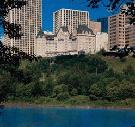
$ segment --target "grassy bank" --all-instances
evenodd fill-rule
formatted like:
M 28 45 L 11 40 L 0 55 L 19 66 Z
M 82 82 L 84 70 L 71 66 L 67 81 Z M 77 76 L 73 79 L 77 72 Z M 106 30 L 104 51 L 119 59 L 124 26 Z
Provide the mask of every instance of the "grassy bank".
M 118 72 L 122 72 L 124 68 L 125 69 L 127 66 L 132 65 L 130 66 L 134 67 L 135 70 L 134 64 L 135 66 L 135 58 L 128 56 L 130 57 L 126 57 L 122 59 L 109 57 L 105 57 L 101 56 L 102 60 L 106 61 L 109 67 L 113 68 L 114 71 Z
M 56 106 L 60 107 L 62 106 L 63 107 L 75 107 L 92 108 L 116 108 L 120 109 L 129 108 L 135 109 L 135 99 L 130 99 L 119 101 L 112 102 L 100 100 L 94 101 L 90 101 L 88 97 L 86 96 L 77 96 L 73 97 L 64 101 L 59 101 L 54 98 L 47 97 L 31 98 L 24 98 L 20 99 L 14 98 L 16 99 L 11 99 L 4 103 L 7 106 L 31 106 L 29 105 L 34 106 L 43 106 L 58 107 Z

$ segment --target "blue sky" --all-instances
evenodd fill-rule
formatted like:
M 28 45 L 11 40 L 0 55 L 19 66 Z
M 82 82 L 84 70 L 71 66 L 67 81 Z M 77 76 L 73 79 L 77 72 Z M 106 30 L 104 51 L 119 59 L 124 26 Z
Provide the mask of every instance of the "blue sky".
M 43 16 L 42 28 L 45 32 L 45 30 L 52 31 L 53 29 L 53 12 L 57 10 L 62 8 L 73 9 L 82 10 L 89 11 L 90 15 L 90 18 L 94 20 L 95 19 L 102 17 L 105 17 L 111 15 L 111 13 L 110 12 L 106 12 L 108 11 L 103 7 L 101 7 L 97 9 L 90 9 L 85 2 L 86 1 L 88 0 L 74 0 L 74 2 L 71 0 L 42 0 L 43 5 L 42 6 L 42 18 Z M 1 28 L 0 30 L 0 36 L 2 33 Z M 104 0 L 105 2 L 107 1 L 105 0 Z
M 74 0 L 74 2 L 71 1 L 73 0 L 42 0 L 43 6 L 43 11 L 42 9 L 43 13 L 42 11 L 43 21 L 42 28 L 43 30 L 47 30 L 52 31 L 53 29 L 53 12 L 57 10 L 62 8 L 73 9 L 82 10 L 89 11 L 90 15 L 90 18 L 94 20 L 95 19 L 102 17 L 107 17 L 105 16 L 111 15 L 111 13 L 107 11 L 104 7 L 101 7 L 97 9 L 91 9 L 88 7 L 87 6 L 85 2 L 86 1 L 88 0 Z

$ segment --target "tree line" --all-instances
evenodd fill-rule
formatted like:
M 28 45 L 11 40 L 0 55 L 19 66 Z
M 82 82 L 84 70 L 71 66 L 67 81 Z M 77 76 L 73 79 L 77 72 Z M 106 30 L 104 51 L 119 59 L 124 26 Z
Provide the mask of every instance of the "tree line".
M 7 65 L 6 64 L 7 68 L 12 68 L 12 72 L 4 68 L 0 68 L 0 97 L 1 101 L 6 101 L 11 98 L 15 100 L 16 99 L 26 99 L 31 98 L 46 97 L 53 98 L 59 101 L 64 101 L 73 97 L 81 95 L 89 97 L 90 101 L 100 100 L 115 101 L 119 100 L 123 100 L 135 97 L 135 79 L 134 81 L 135 72 L 134 67 L 130 65 L 125 68 L 122 72 L 116 72 L 111 68 L 109 66 L 106 61 L 102 60 L 100 55 L 77 55 L 73 56 L 61 56 L 53 58 L 45 59 L 42 58 L 37 61 L 33 60 L 32 62 L 23 59 L 18 67 L 12 67 Z

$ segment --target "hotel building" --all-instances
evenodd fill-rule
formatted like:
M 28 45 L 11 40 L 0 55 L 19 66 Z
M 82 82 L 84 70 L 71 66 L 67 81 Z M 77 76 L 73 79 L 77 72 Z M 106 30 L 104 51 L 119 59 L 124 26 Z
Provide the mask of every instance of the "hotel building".
M 45 34 L 45 33 L 41 31 L 38 33 L 35 45 L 35 55 L 37 56 L 48 57 L 52 57 L 62 55 L 72 55 L 82 53 L 89 53 L 94 54 L 95 52 L 95 47 L 96 37 L 92 30 L 85 25 L 79 25 L 77 29 L 75 31 L 74 35 L 69 33 L 69 32 L 68 28 L 64 26 L 59 29 L 57 33 L 58 34 Z

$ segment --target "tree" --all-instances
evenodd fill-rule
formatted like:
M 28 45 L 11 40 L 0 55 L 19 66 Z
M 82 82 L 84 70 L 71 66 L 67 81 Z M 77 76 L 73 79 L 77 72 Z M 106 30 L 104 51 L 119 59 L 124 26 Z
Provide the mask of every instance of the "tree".
M 17 39 L 21 38 L 22 34 L 23 33 L 20 33 L 21 28 L 20 24 L 16 24 L 7 22 L 5 19 L 8 14 L 10 10 L 17 8 L 17 9 L 22 8 L 22 6 L 26 5 L 27 2 L 24 0 L 1 0 L 0 9 L 0 26 L 2 26 L 4 30 L 4 33 L 8 35 L 10 37 L 8 38 L 13 38 Z
M 10 23 L 6 21 L 6 17 L 11 9 L 15 9 L 16 8 L 18 9 L 25 5 L 26 5 L 26 1 L 24 0 L 1 0 L 0 3 L 0 27 L 3 27 L 4 31 L 4 33 L 8 35 L 10 37 L 8 38 L 13 38 L 17 39 L 21 38 L 22 34 L 21 32 L 20 34 L 21 26 L 18 24 Z M 22 55 L 23 57 L 24 53 L 23 55 L 21 54 L 22 52 L 17 51 L 16 48 L 12 47 L 12 48 L 10 47 L 4 46 L 0 40 L 0 66 L 1 68 L 5 67 L 4 68 L 9 70 L 10 68 L 10 72 L 13 73 L 13 68 L 12 68 L 9 66 L 14 66 L 19 65 L 19 61 Z M 10 88 L 6 87 L 5 88 L 5 84 L 4 86 L 2 82 L 0 85 L 1 90 L 0 88 L 0 102 L 3 101 L 4 101 L 5 97 L 6 99 L 8 89 Z
M 43 83 L 41 82 L 33 82 L 35 83 L 31 83 L 32 87 L 31 93 L 33 97 L 34 96 L 35 97 L 42 96 L 44 91 L 43 90 Z
M 107 93 L 107 98 L 112 101 L 117 100 L 123 100 L 129 98 L 134 98 L 135 96 L 135 84 L 129 83 L 131 82 L 123 81 L 121 82 L 113 82 L 106 87 Z
M 90 99 L 95 100 L 103 98 L 102 97 L 102 88 L 97 84 L 95 84 L 91 86 L 89 91 L 90 95 L 90 97 L 89 95 Z
M 71 92 L 70 91 L 71 96 L 77 96 L 78 94 L 78 90 L 74 88 L 73 88 Z
M 44 83 L 43 86 L 43 92 L 44 90 L 43 95 L 47 97 L 48 96 L 52 96 L 53 93 L 54 83 L 53 79 L 49 77 L 45 82 L 42 83 Z
M 15 9 L 20 9 L 25 5 L 28 3 L 24 0 L 1 0 L 0 5 L 0 27 L 2 26 L 4 30 L 4 33 L 8 35 L 10 37 L 8 38 L 20 39 L 22 35 L 22 33 L 20 33 L 21 29 L 21 28 L 20 24 L 16 24 L 12 23 L 6 21 L 6 18 L 10 10 Z M 30 59 L 28 60 L 33 60 L 34 56 L 33 55 L 29 55 L 25 53 L 18 50 L 17 48 L 13 47 L 4 46 L 0 40 L 0 65 L 4 65 L 0 67 L 3 67 L 8 64 L 11 65 L 19 65 L 19 62 L 21 58 Z
M 16 87 L 15 97 L 22 98 L 30 98 L 32 95 L 32 91 L 31 93 L 32 89 L 32 86 L 31 85 L 17 84 Z
M 60 85 L 55 86 L 53 92 L 53 96 L 57 98 L 57 100 L 62 101 L 69 98 L 69 96 L 68 87 L 66 85 L 62 84 Z
M 130 56 L 129 55 L 133 57 L 134 59 L 135 57 L 135 50 L 134 46 L 129 47 L 128 43 L 127 46 L 126 44 L 124 48 L 120 48 L 116 45 L 111 49 L 109 50 L 111 51 L 103 52 L 102 55 L 104 56 L 108 56 L 119 57 L 122 63 L 123 62 L 126 60 L 124 59 L 126 56 Z
M 0 103 L 6 99 L 10 92 L 12 92 L 12 86 L 11 83 L 12 85 L 11 79 L 11 75 L 7 72 L 0 70 Z

